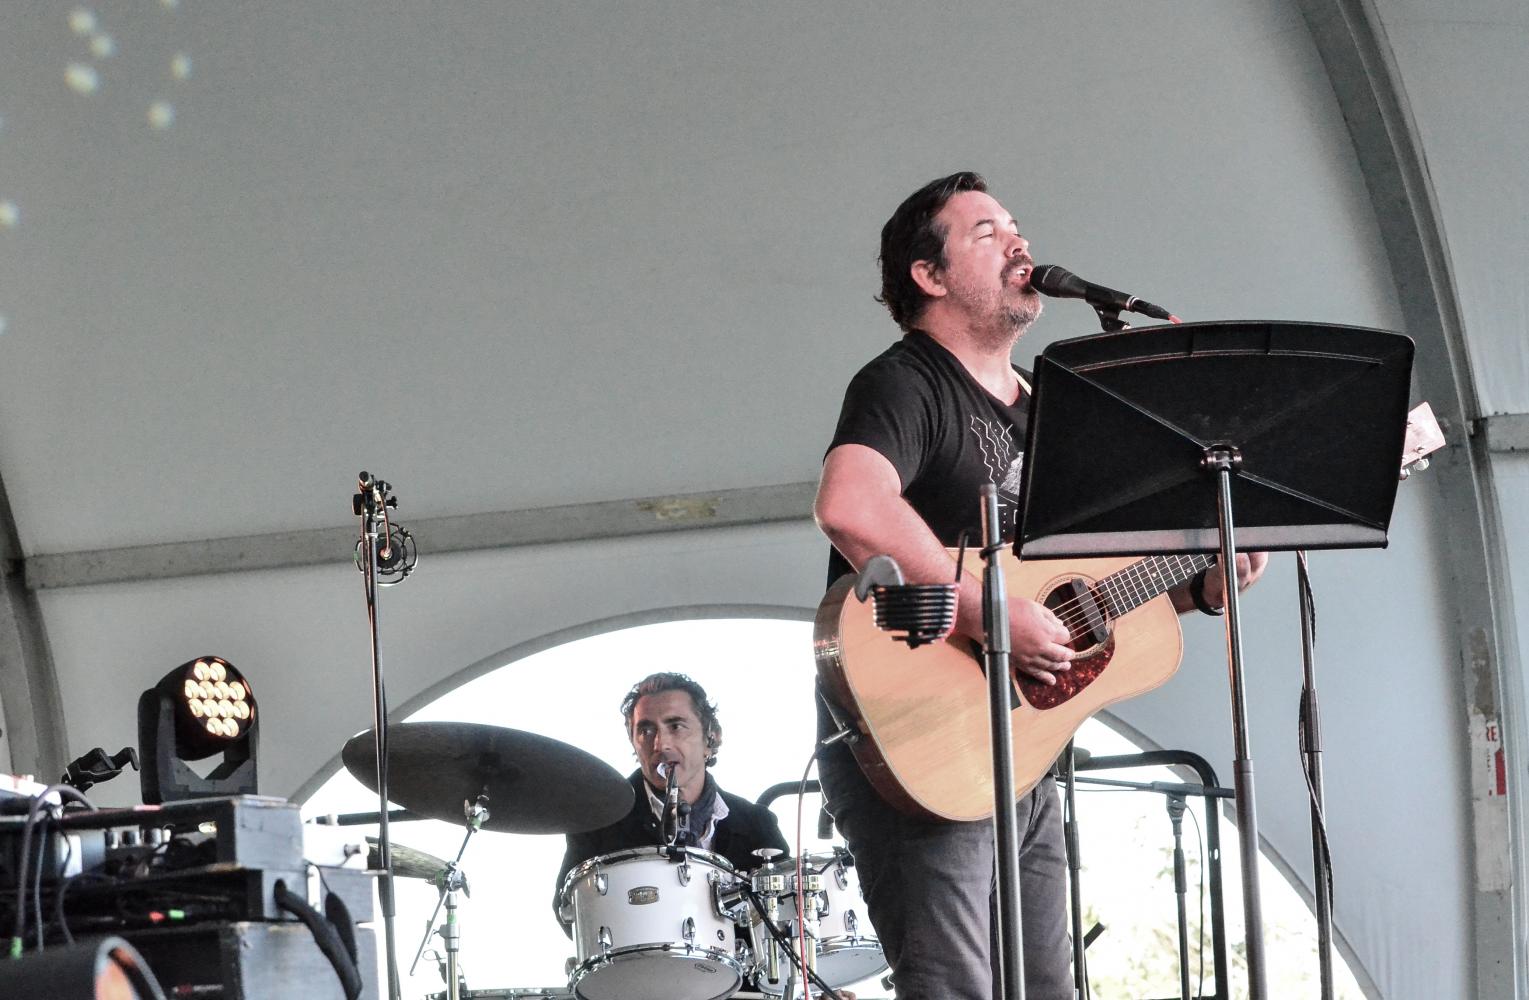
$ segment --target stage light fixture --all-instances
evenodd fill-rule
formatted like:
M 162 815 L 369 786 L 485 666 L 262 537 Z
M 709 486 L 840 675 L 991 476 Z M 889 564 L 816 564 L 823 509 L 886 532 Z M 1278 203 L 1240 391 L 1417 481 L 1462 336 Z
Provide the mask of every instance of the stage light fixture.
M 141 782 L 143 801 L 149 804 L 211 796 L 256 793 L 257 705 L 249 683 L 233 665 L 217 656 L 203 656 L 175 668 L 139 698 L 139 748 L 142 761 Z M 184 762 L 202 760 L 222 752 L 224 760 L 205 778 L 200 777 Z

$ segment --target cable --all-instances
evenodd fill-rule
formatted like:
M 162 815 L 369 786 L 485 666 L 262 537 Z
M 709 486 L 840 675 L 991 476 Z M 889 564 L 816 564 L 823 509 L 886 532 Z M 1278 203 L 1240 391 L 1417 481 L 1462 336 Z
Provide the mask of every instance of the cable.
M 76 789 L 66 784 L 54 784 L 46 787 L 32 800 L 23 829 L 20 857 L 18 866 L 16 911 L 12 938 L 9 951 L 13 960 L 22 956 L 26 918 L 26 879 L 34 827 L 49 795 L 53 793 L 59 793 L 61 811 L 64 798 L 73 799 L 94 811 L 98 808 Z M 39 866 L 44 851 L 39 851 Z
M 48 817 L 45 812 L 39 819 L 38 828 L 40 834 L 36 867 L 33 878 L 33 897 L 34 917 L 36 924 L 36 951 L 43 952 L 45 945 L 45 928 L 42 909 L 42 877 L 47 846 Z
M 66 848 L 65 858 L 59 870 L 60 880 L 59 888 L 55 893 L 55 916 L 65 939 L 67 945 L 72 946 L 75 942 L 67 924 L 63 908 L 64 889 L 70 879 L 64 876 L 72 859 L 73 843 L 66 835 L 64 841 Z
M 346 1000 L 358 1000 L 362 989 L 362 979 L 356 963 L 349 958 L 340 933 L 303 899 L 288 889 L 284 880 L 277 880 L 274 889 L 275 901 L 279 907 L 295 915 L 308 927 L 314 938 L 316 944 L 329 961 L 340 981 Z

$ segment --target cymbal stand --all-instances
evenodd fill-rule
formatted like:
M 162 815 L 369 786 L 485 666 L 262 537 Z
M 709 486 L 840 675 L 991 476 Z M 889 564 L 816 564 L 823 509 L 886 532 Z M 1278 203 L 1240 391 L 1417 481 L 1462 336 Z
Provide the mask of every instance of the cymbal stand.
M 464 802 L 464 814 L 466 818 L 466 833 L 456 856 L 435 880 L 440 895 L 408 973 L 413 975 L 428 943 L 435 932 L 435 923 L 444 904 L 447 914 L 445 923 L 439 932 L 443 940 L 446 959 L 446 1000 L 460 1000 L 461 982 L 458 959 L 460 948 L 460 936 L 456 913 L 457 906 L 456 893 L 459 889 L 471 898 L 467 880 L 460 867 L 460 862 L 471 838 L 489 817 L 487 789 L 473 802 Z
M 363 574 L 371 644 L 375 747 L 379 804 L 378 845 L 379 866 L 382 872 L 378 885 L 384 928 L 385 960 L 389 1000 L 400 1000 L 395 923 L 396 913 L 388 816 L 389 810 L 386 699 L 380 653 L 377 613 L 379 543 L 386 544 L 387 530 L 379 537 L 378 524 L 386 521 L 388 507 L 397 507 L 397 499 L 390 494 L 390 485 L 362 471 L 358 478 L 359 492 L 353 496 L 353 513 L 361 519 L 361 536 L 357 548 L 357 561 Z

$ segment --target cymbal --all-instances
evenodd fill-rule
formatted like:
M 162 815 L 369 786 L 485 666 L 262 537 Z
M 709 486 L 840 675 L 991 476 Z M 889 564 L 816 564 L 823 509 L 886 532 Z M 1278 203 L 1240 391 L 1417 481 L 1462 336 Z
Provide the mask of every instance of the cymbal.
M 394 842 L 390 842 L 390 853 L 393 873 L 396 877 L 417 878 L 432 882 L 447 868 L 447 862 L 427 852 Z M 375 871 L 381 867 L 378 851 L 378 837 L 366 836 L 366 842 L 371 845 L 368 855 L 367 867 Z
M 463 804 L 486 792 L 490 814 L 482 829 L 515 833 L 578 833 L 614 824 L 630 810 L 635 795 L 629 782 L 612 767 L 585 751 L 548 737 L 502 727 L 462 722 L 409 722 L 388 726 L 389 798 L 398 805 L 419 814 L 454 824 L 465 824 Z M 348 740 L 341 754 L 348 771 L 367 788 L 377 791 L 374 734 L 370 729 Z

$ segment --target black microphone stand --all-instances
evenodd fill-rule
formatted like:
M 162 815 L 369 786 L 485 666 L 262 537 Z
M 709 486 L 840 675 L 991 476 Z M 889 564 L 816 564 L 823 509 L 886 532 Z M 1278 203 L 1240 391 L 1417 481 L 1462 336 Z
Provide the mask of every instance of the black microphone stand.
M 1166 805 L 1171 824 L 1174 844 L 1173 861 L 1179 953 L 1179 965 L 1182 1000 L 1192 1000 L 1190 981 L 1186 894 L 1187 890 L 1187 881 L 1182 824 L 1186 805 L 1184 792 L 1172 792 L 1166 795 Z
M 389 484 L 362 471 L 358 476 L 359 492 L 353 496 L 353 511 L 361 520 L 360 567 L 364 575 L 365 596 L 370 632 L 374 705 L 374 729 L 379 805 L 378 830 L 378 856 L 381 875 L 378 882 L 379 900 L 384 926 L 385 960 L 389 1000 L 400 1000 L 395 924 L 395 904 L 389 826 L 389 809 L 386 698 L 380 653 L 377 613 L 379 522 L 386 520 L 387 508 L 397 506 L 397 499 L 389 494 Z
M 1075 790 L 1075 771 L 1077 760 L 1074 742 L 1070 739 L 1061 756 L 1062 777 L 1065 784 L 1063 818 L 1064 843 L 1069 876 L 1069 883 L 1075 996 L 1076 1000 L 1086 1000 L 1089 994 L 1086 958 L 1086 942 L 1082 926 L 1080 841 L 1077 820 Z
M 1321 1000 L 1332 1000 L 1334 993 L 1332 943 L 1332 878 L 1331 857 L 1326 834 L 1322 760 L 1322 744 L 1314 670 L 1314 605 L 1305 550 L 1297 550 L 1298 582 L 1304 676 L 1301 697 L 1300 752 L 1309 785 L 1312 836 L 1314 908 L 1318 932 L 1319 983 Z
M 998 996 L 1015 1000 L 1025 1000 L 1018 823 L 1013 765 L 1012 702 L 1010 672 L 1010 639 L 1006 588 L 998 558 L 1006 544 L 1002 539 L 996 486 L 988 484 L 981 489 L 984 569 L 983 587 L 984 663 L 989 690 L 990 726 L 993 758 L 995 847 L 998 877 L 997 932 L 999 943 Z

